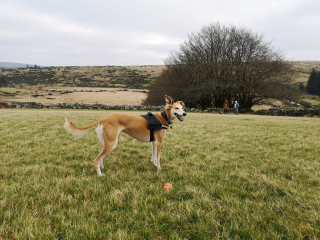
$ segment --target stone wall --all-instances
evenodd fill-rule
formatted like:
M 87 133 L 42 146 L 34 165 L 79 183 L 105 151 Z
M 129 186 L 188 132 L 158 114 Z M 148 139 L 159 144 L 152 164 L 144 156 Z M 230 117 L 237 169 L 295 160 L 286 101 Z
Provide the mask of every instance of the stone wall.
M 307 116 L 320 116 L 320 108 L 316 108 L 300 109 L 284 109 L 272 108 L 268 110 L 260 110 L 255 112 L 255 114 L 260 115 L 280 116 L 292 116 L 296 117 Z
M 56 109 L 93 109 L 100 110 L 98 109 L 111 110 L 143 110 L 162 111 L 165 109 L 165 105 L 159 106 L 153 106 L 131 105 L 115 105 L 99 104 L 95 104 L 73 103 L 65 103 L 49 104 L 45 104 L 33 102 L 9 102 L 8 104 L 10 107 L 23 109 L 21 108 L 34 108 L 39 109 L 43 108 Z M 187 111 L 192 112 L 199 112 L 199 110 L 197 109 L 191 108 L 193 109 L 187 109 Z
M 126 105 L 117 105 L 95 104 L 73 103 L 44 104 L 33 102 L 9 102 L 8 105 L 15 108 L 35 108 L 39 109 L 43 108 L 58 109 L 89 109 L 120 110 L 140 110 L 149 111 L 147 110 L 156 111 L 163 111 L 165 106 L 158 106 Z M 252 113 L 259 115 L 282 116 L 292 116 L 296 117 L 307 116 L 320 116 L 320 108 L 296 109 L 284 109 L 272 108 L 268 110 L 260 110 L 255 112 L 249 111 Z M 204 112 L 224 112 L 220 109 L 215 109 L 209 108 L 211 109 L 204 110 Z M 200 110 L 193 108 L 187 109 L 188 112 L 201 112 Z M 247 113 L 249 112 L 242 109 L 239 110 L 240 113 Z M 233 109 L 229 109 L 229 114 L 233 113 Z
M 160 110 L 164 109 L 164 106 L 148 106 L 136 105 L 132 106 L 124 105 L 115 105 L 99 104 L 95 104 L 73 103 L 65 103 L 49 104 L 45 104 L 33 102 L 10 102 L 8 104 L 16 108 L 35 108 L 39 109 L 43 108 L 58 109 L 91 109 L 118 110 Z

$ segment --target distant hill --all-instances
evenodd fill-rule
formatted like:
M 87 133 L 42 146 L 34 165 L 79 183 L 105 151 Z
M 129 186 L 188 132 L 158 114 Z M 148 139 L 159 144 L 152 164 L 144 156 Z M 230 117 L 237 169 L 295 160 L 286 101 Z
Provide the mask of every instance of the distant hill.
M 142 66 L 129 66 L 125 67 L 119 66 L 102 66 L 82 67 L 78 66 L 70 67 L 52 67 L 30 68 L 4 68 L 0 69 L 0 75 L 9 85 L 43 85 L 77 87 L 108 87 L 119 88 L 119 87 L 135 89 L 144 89 L 149 88 L 153 81 L 158 77 L 165 66 L 161 65 L 146 65 Z
M 28 64 L 18 63 L 4 62 L 0 62 L 0 68 L 26 68 L 28 66 L 33 66 L 36 64 Z
M 135 89 L 148 89 L 154 81 L 162 72 L 167 67 L 164 65 L 153 65 L 131 66 L 83 66 L 49 67 L 39 66 L 42 68 L 33 68 L 35 64 L 26 64 L 16 63 L 0 62 L 0 77 L 3 77 L 8 84 L 17 85 L 25 84 L 26 85 L 44 85 L 76 87 L 109 87 L 119 88 L 119 87 Z M 293 67 L 298 73 L 294 81 L 296 83 L 301 83 L 306 84 L 313 68 L 320 72 L 320 61 L 292 61 Z M 32 68 L 26 69 L 27 65 Z

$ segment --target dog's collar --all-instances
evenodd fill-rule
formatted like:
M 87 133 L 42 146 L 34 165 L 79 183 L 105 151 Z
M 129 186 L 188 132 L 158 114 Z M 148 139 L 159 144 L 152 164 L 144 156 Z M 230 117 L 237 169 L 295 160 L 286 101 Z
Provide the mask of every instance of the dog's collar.
M 171 124 L 174 122 L 169 121 L 168 117 L 165 111 L 164 111 L 160 113 L 162 114 L 160 115 L 169 123 L 167 124 Z

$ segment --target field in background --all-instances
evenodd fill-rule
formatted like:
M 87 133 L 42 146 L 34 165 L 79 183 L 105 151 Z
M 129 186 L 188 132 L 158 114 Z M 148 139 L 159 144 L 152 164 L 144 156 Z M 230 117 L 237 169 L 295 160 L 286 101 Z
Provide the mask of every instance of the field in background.
M 0 101 L 9 102 L 15 101 L 26 102 L 37 102 L 45 104 L 66 103 L 97 103 L 113 105 L 139 105 L 147 96 L 147 88 L 161 72 L 166 67 L 163 65 L 145 65 L 141 66 L 105 66 L 83 67 L 59 67 L 43 69 L 2 69 L 1 73 L 12 88 L 0 88 Z M 293 64 L 299 73 L 295 82 L 303 82 L 305 86 L 312 69 L 320 70 L 320 61 L 294 61 Z M 286 107 L 284 103 L 279 103 L 279 101 L 268 100 L 268 104 L 262 103 L 258 106 L 254 106 L 254 109 L 267 109 L 273 107 Z M 301 100 L 309 102 L 313 105 L 318 106 L 320 102 L 312 96 Z M 36 85 L 31 85 L 20 83 L 23 78 L 25 82 L 36 83 Z
M 320 97 L 315 95 L 302 95 L 301 98 L 304 101 L 308 102 L 313 106 L 317 106 L 319 109 L 320 105 Z
M 113 105 L 140 105 L 147 96 L 148 90 L 115 88 L 102 88 L 58 87 L 31 87 L 29 86 L 23 89 L 7 88 L 2 88 L 0 91 L 0 102 L 36 102 L 44 104 L 69 103 L 81 103 L 96 104 L 94 103 Z M 275 99 L 264 99 L 259 104 L 252 107 L 253 111 L 269 109 L 273 107 L 284 109 L 291 108 L 302 108 L 284 101 L 282 101 Z M 302 95 L 300 99 L 303 101 L 308 102 L 313 106 L 320 106 L 320 99 L 318 96 L 306 95 Z
M 101 145 L 93 129 L 81 139 L 66 133 L 62 126 L 66 114 L 62 111 L 36 110 L 0 109 L 0 239 L 185 239 L 320 239 L 320 160 L 319 118 L 301 118 L 242 115 L 195 114 L 189 113 L 184 123 L 175 122 L 173 129 L 169 129 L 164 143 L 161 163 L 162 169 L 159 173 L 151 162 L 151 145 L 134 140 L 124 134 L 120 134 L 118 146 L 105 160 L 105 177 L 98 177 L 92 165 L 92 160 L 100 153 Z M 105 111 L 70 111 L 74 124 L 81 126 L 86 125 L 111 112 Z M 174 187 L 169 191 L 164 191 L 161 186 L 169 181 Z
M 8 68 L 0 69 L 0 75 L 10 87 L 15 86 L 22 88 L 30 85 L 58 87 L 109 87 L 116 88 L 118 87 L 134 89 L 147 89 L 150 85 L 160 73 L 165 66 L 161 65 L 153 65 L 149 66 L 143 65 L 145 66 L 85 66 L 87 67 L 79 66 L 32 68 Z
M 313 68 L 317 70 L 318 72 L 320 69 L 320 61 L 293 61 L 294 66 L 295 68 L 298 72 L 299 73 L 296 79 L 295 78 L 295 82 L 300 82 L 307 83 L 308 79 Z
M 29 86 L 23 89 L 5 88 L 0 89 L 0 101 L 7 102 L 36 102 L 45 104 L 66 103 L 86 103 L 93 104 L 95 103 L 113 105 L 141 105 L 142 100 L 146 98 L 147 94 L 147 90 L 134 89 L 112 88 L 103 88 L 71 87 L 47 87 L 41 86 L 33 87 Z

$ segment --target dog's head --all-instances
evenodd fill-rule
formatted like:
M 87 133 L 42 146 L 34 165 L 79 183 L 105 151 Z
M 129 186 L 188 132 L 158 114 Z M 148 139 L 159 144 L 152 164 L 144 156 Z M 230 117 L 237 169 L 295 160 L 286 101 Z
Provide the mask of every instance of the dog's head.
M 186 116 L 187 115 L 185 111 L 185 104 L 181 101 L 174 102 L 173 98 L 172 98 L 169 96 L 165 95 L 166 105 L 165 109 L 170 111 L 170 120 L 172 120 L 176 118 L 181 121 L 185 121 L 184 120 L 183 116 Z

